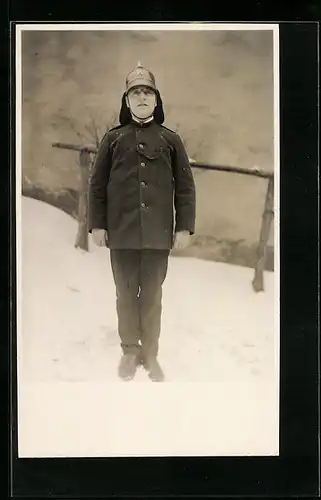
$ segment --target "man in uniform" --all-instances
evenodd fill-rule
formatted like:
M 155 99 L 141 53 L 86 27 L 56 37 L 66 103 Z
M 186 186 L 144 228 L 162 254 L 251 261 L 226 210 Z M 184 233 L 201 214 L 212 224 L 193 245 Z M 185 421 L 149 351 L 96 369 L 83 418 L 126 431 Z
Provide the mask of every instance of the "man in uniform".
M 89 188 L 89 230 L 96 245 L 109 247 L 112 270 L 116 288 L 116 302 L 118 318 L 118 328 L 122 352 L 118 373 L 123 380 L 133 379 L 138 365 L 143 364 L 152 381 L 164 381 L 164 373 L 158 361 L 162 306 L 162 286 L 166 277 L 170 250 L 186 248 L 195 229 L 195 186 L 188 157 L 179 135 L 163 126 L 164 116 L 161 97 L 155 83 L 154 75 L 138 63 L 137 67 L 127 75 L 119 119 L 120 125 L 108 131 L 102 139 L 94 164 Z

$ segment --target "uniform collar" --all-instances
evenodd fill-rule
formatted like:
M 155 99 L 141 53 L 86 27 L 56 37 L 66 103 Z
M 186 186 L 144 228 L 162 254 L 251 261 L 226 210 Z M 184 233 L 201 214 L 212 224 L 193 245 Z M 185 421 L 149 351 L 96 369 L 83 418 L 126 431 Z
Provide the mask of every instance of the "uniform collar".
M 132 118 L 131 123 L 134 127 L 141 128 L 146 128 L 151 126 L 155 124 L 155 122 L 154 118 L 146 122 L 141 122 L 137 121 Z

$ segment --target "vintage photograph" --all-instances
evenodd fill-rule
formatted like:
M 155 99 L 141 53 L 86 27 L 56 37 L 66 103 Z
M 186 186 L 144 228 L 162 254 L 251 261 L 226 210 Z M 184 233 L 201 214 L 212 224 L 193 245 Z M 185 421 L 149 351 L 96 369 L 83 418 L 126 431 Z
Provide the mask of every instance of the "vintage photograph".
M 17 302 L 18 444 L 20 457 L 213 456 L 260 456 L 279 455 L 279 271 L 278 198 L 279 160 L 279 75 L 278 24 L 95 24 L 16 24 L 16 56 Z

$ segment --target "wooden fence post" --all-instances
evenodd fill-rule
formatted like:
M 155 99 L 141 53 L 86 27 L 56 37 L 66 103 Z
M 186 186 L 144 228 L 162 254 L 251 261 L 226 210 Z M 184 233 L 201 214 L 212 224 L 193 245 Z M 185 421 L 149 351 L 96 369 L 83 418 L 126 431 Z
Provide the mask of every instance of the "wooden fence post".
M 83 250 L 88 251 L 88 182 L 89 176 L 90 156 L 87 148 L 82 148 L 79 155 L 80 173 L 80 184 L 79 188 L 78 209 L 78 231 L 75 244 L 76 249 L 78 247 Z
M 265 266 L 266 250 L 267 245 L 270 233 L 271 222 L 272 222 L 274 215 L 274 178 L 270 176 L 268 183 L 267 191 L 266 195 L 264 211 L 262 219 L 262 223 L 260 233 L 260 237 L 257 249 L 257 259 L 255 267 L 254 280 L 253 278 L 252 284 L 255 292 L 259 292 L 264 290 L 263 275 Z

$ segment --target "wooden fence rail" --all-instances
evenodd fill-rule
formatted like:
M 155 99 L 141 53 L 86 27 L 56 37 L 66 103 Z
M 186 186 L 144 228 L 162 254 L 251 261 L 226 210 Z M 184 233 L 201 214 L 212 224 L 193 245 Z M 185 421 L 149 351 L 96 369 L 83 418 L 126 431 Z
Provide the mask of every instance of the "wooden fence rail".
M 262 221 L 257 249 L 257 254 L 252 285 L 255 292 L 259 292 L 264 290 L 264 281 L 263 276 L 265 267 L 266 255 L 266 250 L 269 238 L 271 228 L 271 224 L 274 216 L 274 174 L 258 167 L 249 168 L 221 165 L 214 165 L 206 163 L 200 163 L 190 159 L 190 164 L 192 168 L 215 171 L 231 172 L 236 174 L 253 176 L 267 179 L 267 187 L 264 210 L 262 217 Z M 75 245 L 87 251 L 88 247 L 87 213 L 88 207 L 88 182 L 89 176 L 90 154 L 97 154 L 97 148 L 93 146 L 85 146 L 55 142 L 52 147 L 79 152 L 79 161 L 81 176 L 78 207 L 78 232 Z

